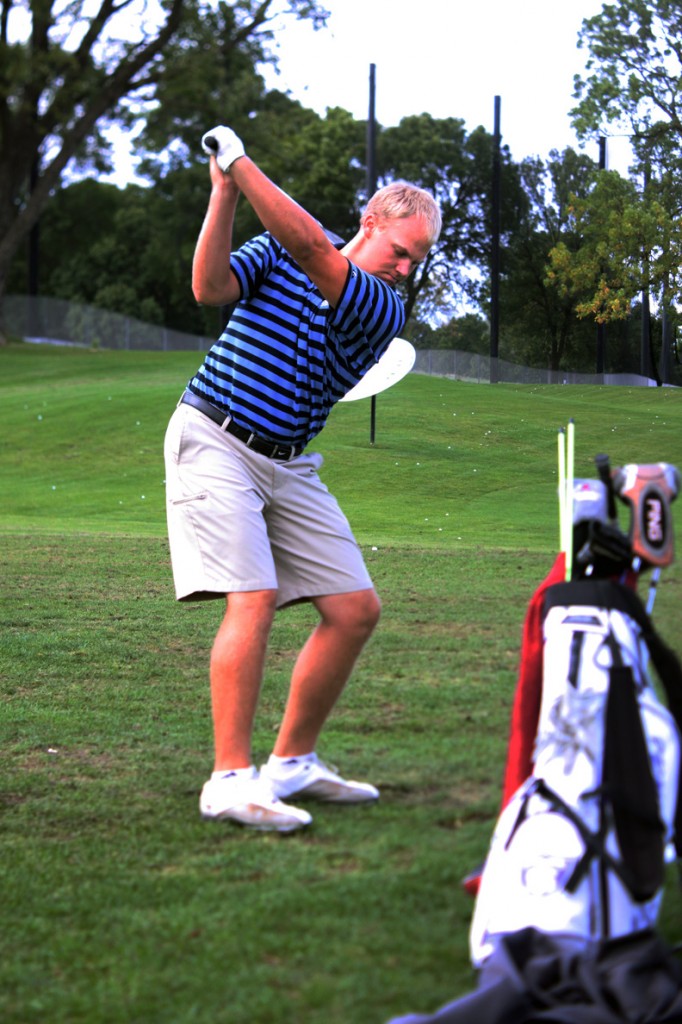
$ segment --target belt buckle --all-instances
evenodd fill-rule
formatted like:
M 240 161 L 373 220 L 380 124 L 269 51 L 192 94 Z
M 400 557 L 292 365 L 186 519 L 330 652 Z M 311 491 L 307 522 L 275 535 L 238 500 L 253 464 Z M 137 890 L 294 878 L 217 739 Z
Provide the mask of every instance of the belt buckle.
M 291 445 L 286 446 L 273 442 L 269 443 L 253 432 L 251 432 L 249 436 L 244 442 L 245 446 L 268 458 L 283 461 L 289 461 L 295 456 L 296 452 L 295 446 Z M 259 451 L 259 444 L 262 450 Z
M 296 446 L 292 445 L 285 446 L 277 445 L 275 453 L 272 457 L 278 458 L 282 461 L 290 461 L 297 456 Z
M 244 443 L 246 447 L 268 458 L 275 458 L 279 447 L 276 443 L 270 443 L 259 437 L 255 432 L 251 432 L 249 436 Z

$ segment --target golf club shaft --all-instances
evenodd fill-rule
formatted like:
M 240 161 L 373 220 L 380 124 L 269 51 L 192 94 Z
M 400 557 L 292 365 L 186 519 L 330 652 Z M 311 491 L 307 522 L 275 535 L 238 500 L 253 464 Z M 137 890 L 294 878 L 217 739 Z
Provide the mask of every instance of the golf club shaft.
M 572 574 L 573 546 L 573 515 L 574 493 L 574 447 L 575 427 L 574 420 L 570 419 L 568 424 L 566 436 L 566 505 L 565 509 L 566 527 L 566 580 L 570 581 Z
M 560 552 L 565 553 L 566 535 L 566 436 L 563 426 L 558 432 L 558 489 L 559 511 L 559 532 Z
M 655 567 L 652 571 L 646 607 L 647 614 L 651 615 L 653 611 L 657 590 L 658 583 L 660 578 L 661 571 L 659 567 Z

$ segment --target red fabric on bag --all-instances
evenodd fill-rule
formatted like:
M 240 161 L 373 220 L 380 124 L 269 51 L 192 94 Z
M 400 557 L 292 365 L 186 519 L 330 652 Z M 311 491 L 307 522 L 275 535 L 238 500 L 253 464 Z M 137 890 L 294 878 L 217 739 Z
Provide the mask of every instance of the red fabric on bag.
M 537 589 L 528 605 L 523 627 L 522 644 L 518 680 L 512 709 L 510 732 L 503 789 L 502 808 L 506 806 L 511 797 L 531 773 L 533 748 L 539 717 L 542 689 L 543 645 L 543 630 L 542 617 L 544 594 L 548 587 L 565 580 L 565 555 L 562 551 L 557 557 L 549 573 Z

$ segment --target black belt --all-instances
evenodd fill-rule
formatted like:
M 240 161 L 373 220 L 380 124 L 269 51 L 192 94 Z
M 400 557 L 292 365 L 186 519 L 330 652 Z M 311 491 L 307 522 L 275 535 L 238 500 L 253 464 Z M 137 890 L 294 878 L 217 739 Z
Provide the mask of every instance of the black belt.
M 187 404 L 196 409 L 216 423 L 219 427 L 234 436 L 249 448 L 257 453 L 272 459 L 288 461 L 302 453 L 303 446 L 282 445 L 259 437 L 250 431 L 237 425 L 231 417 L 204 399 L 189 391 L 185 391 L 179 403 Z

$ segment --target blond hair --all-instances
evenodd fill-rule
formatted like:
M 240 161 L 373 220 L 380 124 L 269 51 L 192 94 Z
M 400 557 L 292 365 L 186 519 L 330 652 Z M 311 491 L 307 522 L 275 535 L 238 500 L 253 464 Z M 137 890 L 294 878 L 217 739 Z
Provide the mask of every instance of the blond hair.
M 429 229 L 430 244 L 433 245 L 439 237 L 442 225 L 441 213 L 435 200 L 429 192 L 413 184 L 403 181 L 395 181 L 379 190 L 370 198 L 362 217 L 362 221 L 371 214 L 380 219 L 406 218 L 412 216 L 422 217 Z

